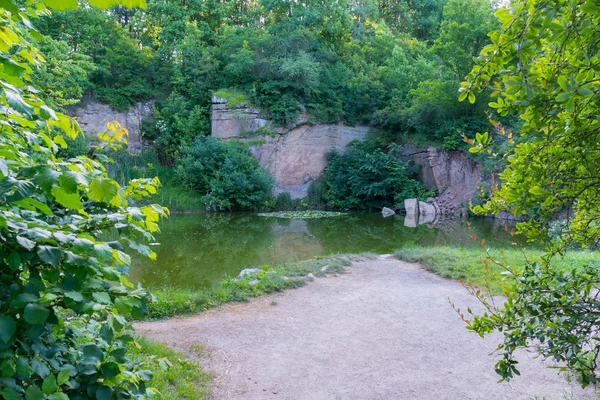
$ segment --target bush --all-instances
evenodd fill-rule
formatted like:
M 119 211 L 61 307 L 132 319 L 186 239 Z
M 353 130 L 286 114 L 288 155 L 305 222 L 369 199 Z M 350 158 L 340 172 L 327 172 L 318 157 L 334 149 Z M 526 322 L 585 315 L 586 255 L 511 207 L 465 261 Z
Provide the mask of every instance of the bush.
M 264 206 L 271 192 L 273 184 L 272 178 L 262 170 L 258 161 L 249 151 L 245 145 L 237 142 L 222 142 L 212 137 L 201 137 L 196 139 L 191 147 L 183 152 L 183 156 L 177 163 L 176 172 L 178 179 L 188 188 L 200 192 L 203 196 L 208 210 L 227 210 L 256 209 Z
M 379 147 L 373 147 L 370 142 L 353 144 L 348 151 L 342 154 L 334 152 L 328 154 L 329 161 L 324 172 L 324 183 L 325 191 L 323 197 L 329 205 L 335 208 L 363 209 L 372 208 L 380 208 L 384 206 L 396 208 L 400 207 L 404 199 L 424 197 L 427 193 L 424 185 L 416 179 L 416 174 L 408 168 L 407 164 L 400 160 L 397 147 L 392 147 L 386 152 Z

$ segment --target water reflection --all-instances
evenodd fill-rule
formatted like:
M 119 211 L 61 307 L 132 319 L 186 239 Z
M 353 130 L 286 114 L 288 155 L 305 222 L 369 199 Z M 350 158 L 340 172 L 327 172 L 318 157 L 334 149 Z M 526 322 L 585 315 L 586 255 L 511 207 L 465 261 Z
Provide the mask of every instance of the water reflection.
M 242 269 L 265 264 L 275 264 L 302 260 L 324 255 L 347 253 L 372 252 L 382 254 L 391 253 L 396 249 L 412 245 L 431 246 L 447 245 L 454 246 L 477 246 L 470 235 L 475 232 L 479 238 L 485 238 L 490 246 L 504 246 L 515 239 L 506 231 L 505 223 L 490 219 L 472 219 L 470 228 L 465 220 L 455 219 L 438 220 L 428 224 L 420 224 L 400 216 L 384 218 L 379 213 L 352 213 L 342 217 L 304 220 L 292 220 L 268 218 L 246 213 L 226 214 L 207 214 L 175 215 L 161 224 L 162 233 L 156 236 L 161 245 L 154 248 L 158 257 L 155 262 L 134 256 L 132 264 L 132 278 L 148 287 L 171 286 L 190 288 L 207 287 L 227 277 L 236 276 Z

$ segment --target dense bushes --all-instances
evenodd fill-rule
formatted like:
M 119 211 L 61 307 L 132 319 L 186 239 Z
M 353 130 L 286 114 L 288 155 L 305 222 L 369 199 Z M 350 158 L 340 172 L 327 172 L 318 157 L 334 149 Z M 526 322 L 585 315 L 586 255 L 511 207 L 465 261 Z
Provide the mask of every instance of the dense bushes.
M 324 179 L 322 183 L 324 192 L 323 197 L 331 207 L 355 209 L 390 207 L 401 207 L 404 199 L 426 196 L 426 189 L 423 184 L 416 179 L 415 171 L 411 170 L 408 165 L 400 160 L 397 146 L 392 146 L 385 151 L 378 147 L 374 147 L 369 143 L 355 143 L 348 151 L 342 154 L 335 152 L 329 153 L 329 161 L 324 172 Z
M 190 147 L 184 151 L 183 156 L 177 163 L 176 172 L 178 178 L 187 188 L 195 190 L 204 196 L 207 209 L 213 210 L 254 209 L 265 206 L 273 185 L 272 178 L 262 170 L 258 161 L 249 151 L 245 145 L 237 142 L 225 142 L 219 141 L 213 137 L 198 137 Z

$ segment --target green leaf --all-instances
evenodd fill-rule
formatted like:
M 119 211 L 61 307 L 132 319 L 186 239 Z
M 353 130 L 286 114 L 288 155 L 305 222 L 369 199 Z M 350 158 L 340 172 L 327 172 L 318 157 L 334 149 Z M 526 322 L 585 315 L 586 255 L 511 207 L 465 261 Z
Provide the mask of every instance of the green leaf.
M 56 377 L 53 375 L 49 375 L 43 380 L 42 387 L 42 391 L 46 394 L 48 395 L 53 393 L 56 392 L 57 388 L 57 384 Z
M 103 304 L 111 304 L 111 299 L 109 294 L 105 292 L 94 292 L 92 295 L 93 299 L 97 302 Z
M 118 189 L 115 182 L 111 179 L 105 178 L 97 178 L 91 181 L 89 188 L 88 196 L 91 200 L 99 202 L 110 203 L 116 194 Z
M 9 106 L 16 111 L 27 116 L 32 115 L 33 107 L 24 101 L 19 92 L 15 91 L 11 89 L 5 88 L 4 91 L 4 95 Z
M 63 369 L 65 370 L 60 371 L 57 377 L 57 384 L 59 387 L 69 382 L 70 374 L 70 370 L 66 369 Z
M 59 248 L 50 246 L 40 246 L 37 253 L 41 260 L 48 264 L 56 267 L 62 258 L 62 252 Z
M 44 398 L 44 394 L 42 391 L 38 386 L 32 385 L 26 391 L 26 400 L 41 400 Z
M 82 302 L 84 299 L 83 295 L 79 292 L 73 291 L 69 291 L 64 293 L 65 296 L 77 302 Z
M 58 183 L 58 181 L 60 174 L 59 172 L 51 169 L 44 169 L 34 177 L 34 183 L 46 190 L 51 190 L 52 186 Z
M 101 361 L 104 357 L 104 352 L 97 345 L 93 344 L 88 344 L 83 347 L 83 353 L 85 357 L 91 359 L 95 361 Z
M 32 325 L 39 325 L 44 323 L 48 317 L 50 313 L 48 309 L 37 304 L 29 304 L 25 307 L 24 314 L 24 318 L 26 322 Z
M 474 92 L 470 91 L 472 92 L 469 92 L 468 97 L 469 103 L 474 104 L 476 100 L 476 98 Z
M 20 245 L 26 249 L 28 250 L 32 250 L 35 246 L 37 244 L 33 241 L 29 239 L 22 236 L 17 236 L 16 239 L 19 244 Z
M 69 398 L 65 393 L 61 392 L 51 394 L 48 398 L 48 400 L 69 400 Z
M 110 387 L 106 386 L 101 386 L 96 392 L 96 399 L 99 400 L 112 400 L 112 390 Z
M 0 340 L 6 344 L 10 343 L 11 340 L 16 331 L 16 324 L 12 317 L 5 315 L 0 316 Z
M 83 203 L 82 205 L 81 199 L 78 193 L 73 193 L 71 194 L 66 192 L 59 187 L 54 186 L 51 191 L 52 194 L 57 202 L 66 208 L 78 210 L 83 208 Z
M 557 96 L 556 96 L 555 100 L 560 103 L 564 102 L 571 98 L 573 94 L 570 92 L 565 92 L 567 93 L 562 93 Z
M 16 308 L 22 308 L 26 306 L 27 304 L 31 303 L 35 303 L 39 301 L 39 296 L 36 295 L 31 293 L 21 293 L 11 301 L 10 306 Z
M 8 176 L 9 172 L 7 163 L 5 159 L 1 157 L 0 158 L 0 172 L 4 178 L 5 177 Z
M 38 358 L 34 358 L 31 362 L 31 366 L 34 372 L 42 378 L 44 378 L 50 374 L 50 370 L 46 364 Z

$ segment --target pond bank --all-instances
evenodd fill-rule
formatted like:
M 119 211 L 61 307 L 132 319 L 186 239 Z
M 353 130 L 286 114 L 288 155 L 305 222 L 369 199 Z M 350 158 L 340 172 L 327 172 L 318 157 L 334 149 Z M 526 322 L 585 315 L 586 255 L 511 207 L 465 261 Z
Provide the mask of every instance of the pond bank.
M 481 339 L 465 329 L 464 324 L 448 305 L 448 297 L 462 307 L 470 306 L 477 310 L 476 303 L 457 282 L 441 278 L 414 265 L 388 257 L 380 257 L 375 260 L 357 262 L 342 275 L 319 278 L 302 288 L 281 294 L 261 297 L 248 303 L 229 304 L 193 317 L 135 324 L 137 332 L 165 343 L 199 361 L 208 369 L 216 373 L 213 390 L 215 399 L 235 398 L 244 399 L 370 399 L 383 398 L 449 399 L 460 398 L 527 399 L 534 396 L 550 398 L 594 398 L 592 390 L 581 391 L 576 383 L 572 386 L 552 370 L 543 368 L 540 361 L 521 353 L 519 359 L 522 376 L 508 384 L 495 384 L 498 379 L 493 368 L 496 358 L 491 354 L 499 337 Z M 200 352 L 192 350 L 199 347 L 205 350 Z

